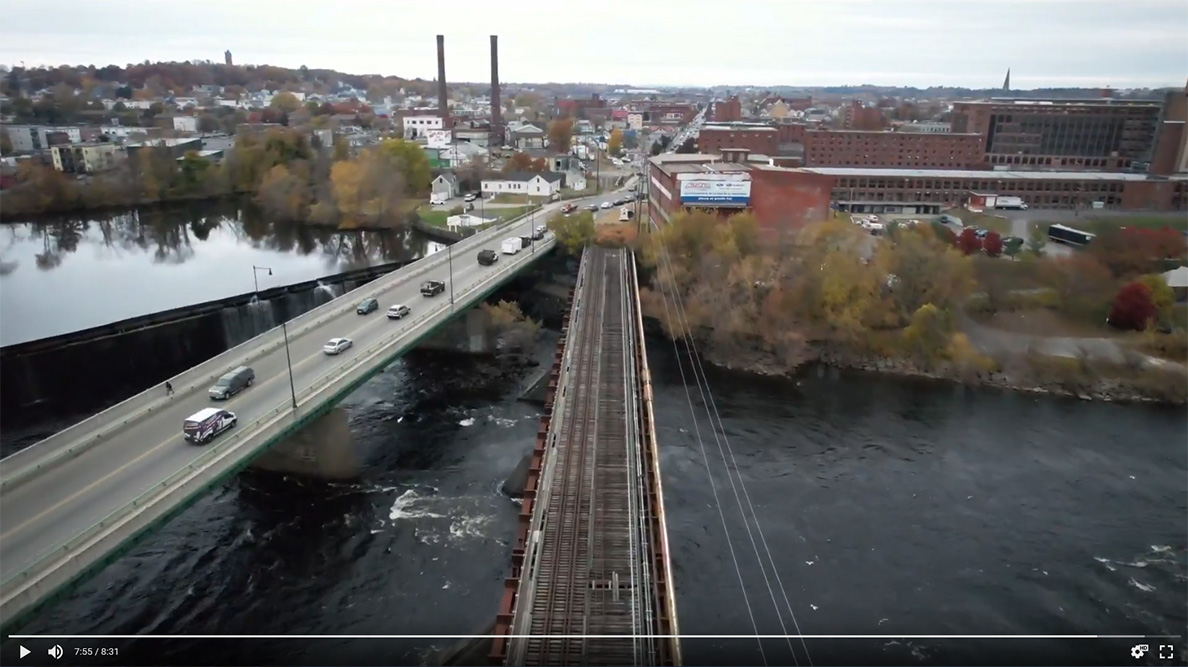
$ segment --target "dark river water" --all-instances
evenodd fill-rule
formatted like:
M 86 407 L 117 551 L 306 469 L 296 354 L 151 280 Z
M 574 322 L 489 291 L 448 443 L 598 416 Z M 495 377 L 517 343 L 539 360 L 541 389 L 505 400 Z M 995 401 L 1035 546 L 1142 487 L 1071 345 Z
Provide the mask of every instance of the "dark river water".
M 816 635 L 1181 634 L 1185 627 L 1188 452 L 1183 412 L 1142 406 L 1119 406 L 812 371 L 797 380 L 767 380 L 710 372 L 711 387 L 737 467 L 738 503 L 696 391 L 688 398 L 668 342 L 649 343 L 680 630 L 691 635 L 808 634 Z M 44 610 L 24 631 L 33 634 L 365 634 L 446 635 L 482 633 L 497 612 L 519 508 L 497 490 L 533 442 L 539 409 L 514 399 L 543 367 L 508 375 L 493 372 L 493 362 L 417 353 L 394 365 L 344 401 L 365 469 L 357 484 L 320 483 L 249 471 L 218 488 L 67 597 Z M 747 640 L 685 640 L 687 664 L 793 664 L 792 648 L 799 664 L 814 663 L 985 664 L 991 655 L 979 641 L 922 639 L 784 642 Z M 346 639 L 296 640 L 159 641 L 151 644 L 158 664 L 186 659 L 195 664 L 415 664 L 455 641 L 429 638 L 363 642 Z M 1010 646 L 1036 664 L 1160 664 L 1090 640 L 1023 640 Z M 753 505 L 762 532 L 753 548 L 743 520 Z M 766 570 L 770 593 L 755 554 L 769 552 L 776 568 Z M 696 436 L 689 403 L 695 406 L 706 458 Z M 540 359 L 549 358 L 553 339 L 540 345 Z
M 340 232 L 332 229 L 272 222 L 261 216 L 254 207 L 233 202 L 205 203 L 70 217 L 57 217 L 29 223 L 0 224 L 0 347 L 66 333 L 165 310 L 251 292 L 255 287 L 252 265 L 272 268 L 272 274 L 258 272 L 260 290 L 298 283 L 371 265 L 416 258 L 427 252 L 427 239 L 413 232 Z

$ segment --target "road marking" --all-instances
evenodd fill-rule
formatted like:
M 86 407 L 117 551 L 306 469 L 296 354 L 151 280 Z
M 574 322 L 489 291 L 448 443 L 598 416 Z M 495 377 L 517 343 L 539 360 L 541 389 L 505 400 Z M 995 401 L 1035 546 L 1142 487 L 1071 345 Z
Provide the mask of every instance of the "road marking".
M 147 457 L 180 439 L 181 435 L 175 435 L 156 445 L 114 470 L 16 526 L 0 534 L 0 540 L 7 539 L 59 509 L 132 467 Z M 367 318 L 364 324 L 352 330 L 347 337 L 352 339 L 364 329 L 376 328 L 377 322 L 385 321 L 378 318 Z M 310 355 L 294 364 L 295 368 L 304 367 L 319 358 L 327 356 L 319 349 L 317 353 Z M 279 380 L 288 378 L 288 373 L 284 372 L 273 376 L 261 382 L 252 384 L 255 387 L 262 387 Z M 229 408 L 235 399 L 243 396 L 242 392 L 225 403 Z M 349 359 L 340 354 L 335 361 L 343 361 Z M 413 321 L 413 319 L 400 321 L 403 325 Z
M 135 465 L 150 455 L 179 440 L 181 436 L 175 435 L 145 451 L 135 458 L 112 471 L 18 525 L 0 534 L 0 540 L 7 539 L 54 512 Z M 365 323 L 351 331 L 348 337 L 352 339 L 364 329 L 375 328 L 378 318 L 368 318 Z M 321 356 L 327 356 L 319 350 L 316 354 L 310 355 L 294 364 L 295 367 L 303 367 Z M 288 377 L 288 372 L 275 375 L 253 386 L 262 387 L 274 382 Z M 481 281 L 481 275 L 488 272 L 488 267 L 481 267 L 476 272 Z M 442 306 L 442 314 L 449 309 Z M 225 405 L 231 406 L 232 397 Z M 405 324 L 406 320 L 401 320 L 401 325 Z M 463 276 L 470 272 L 464 271 Z M 341 360 L 341 355 L 336 355 Z M 304 335 L 309 335 L 312 331 Z

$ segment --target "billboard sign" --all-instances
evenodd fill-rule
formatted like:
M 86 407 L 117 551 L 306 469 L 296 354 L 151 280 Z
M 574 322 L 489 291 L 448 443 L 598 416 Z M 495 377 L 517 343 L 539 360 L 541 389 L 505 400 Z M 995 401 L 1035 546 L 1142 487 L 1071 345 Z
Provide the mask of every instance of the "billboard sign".
M 680 194 L 682 206 L 748 206 L 750 202 L 751 188 L 751 181 L 747 179 L 732 178 L 726 179 L 719 175 L 699 175 L 680 180 Z
M 447 148 L 452 142 L 452 131 L 448 129 L 430 129 L 425 131 L 425 135 L 427 139 L 427 147 L 432 148 Z

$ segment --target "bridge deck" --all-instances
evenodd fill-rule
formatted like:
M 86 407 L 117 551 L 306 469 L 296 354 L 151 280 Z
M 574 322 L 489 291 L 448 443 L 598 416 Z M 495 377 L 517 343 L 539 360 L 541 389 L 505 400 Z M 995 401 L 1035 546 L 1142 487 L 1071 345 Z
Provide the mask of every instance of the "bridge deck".
M 666 664 L 673 659 L 663 640 L 639 636 L 663 634 L 664 602 L 657 593 L 657 579 L 667 575 L 655 572 L 651 499 L 641 424 L 637 333 L 629 259 L 625 252 L 591 248 L 584 256 L 548 435 L 545 467 L 538 492 L 512 627 L 514 636 L 508 645 L 508 664 L 525 665 L 567 664 L 624 665 Z M 585 639 L 580 635 L 622 635 L 618 638 Z
M 4 460 L 0 475 L 0 622 L 6 627 L 19 624 L 38 604 L 95 569 L 205 489 L 251 460 L 263 447 L 300 427 L 402 353 L 546 253 L 556 241 L 552 235 L 490 267 L 478 264 L 475 253 L 481 248 L 499 248 L 501 241 L 528 233 L 532 218 L 525 217 L 463 241 L 447 252 L 431 255 L 290 321 L 283 330 L 274 329 L 170 379 L 176 392 L 168 396 L 162 386 L 152 388 Z M 203 447 L 184 442 L 181 425 L 188 416 L 212 404 L 237 414 L 236 426 Z M 225 401 L 214 404 L 206 391 L 218 376 L 240 365 L 251 365 L 257 374 L 253 386 Z M 355 306 L 363 297 L 379 298 L 381 310 L 398 303 L 412 305 L 412 316 L 390 321 L 382 311 L 358 316 Z M 418 283 L 429 278 L 452 283 L 451 296 L 422 297 Z M 355 346 L 336 356 L 324 355 L 322 345 L 333 336 L 351 338 Z

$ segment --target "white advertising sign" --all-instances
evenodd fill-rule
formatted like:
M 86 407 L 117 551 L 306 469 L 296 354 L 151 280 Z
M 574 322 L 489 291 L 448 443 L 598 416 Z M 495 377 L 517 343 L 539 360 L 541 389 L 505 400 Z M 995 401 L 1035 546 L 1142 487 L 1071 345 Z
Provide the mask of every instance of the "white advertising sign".
M 696 206 L 749 205 L 751 190 L 751 180 L 724 179 L 717 175 L 699 175 L 686 178 L 680 180 L 680 195 L 682 204 Z

